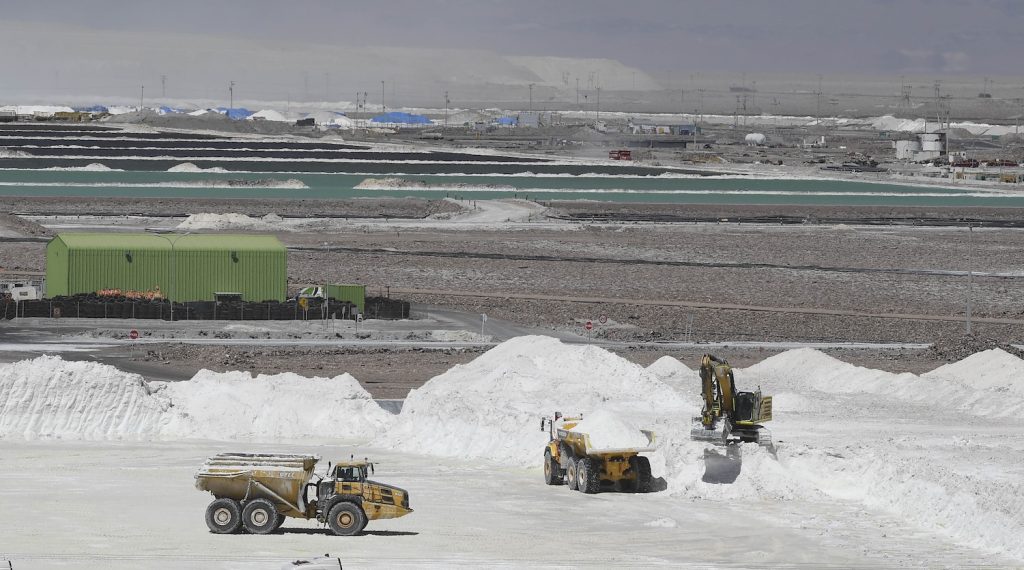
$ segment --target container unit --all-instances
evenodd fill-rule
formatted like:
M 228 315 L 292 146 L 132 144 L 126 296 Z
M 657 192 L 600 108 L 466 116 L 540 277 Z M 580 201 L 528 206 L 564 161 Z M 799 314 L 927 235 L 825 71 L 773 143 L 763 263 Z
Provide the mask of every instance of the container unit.
M 359 314 L 365 314 L 365 285 L 343 284 L 332 284 L 327 286 L 328 297 L 340 301 L 347 301 L 353 303 L 358 308 Z
M 284 300 L 286 296 L 286 250 L 276 237 L 260 235 L 83 233 L 61 233 L 47 244 L 47 293 L 51 297 L 109 290 L 159 292 L 163 296 L 176 302 L 214 300 L 214 293 L 221 291 L 240 292 L 246 301 Z

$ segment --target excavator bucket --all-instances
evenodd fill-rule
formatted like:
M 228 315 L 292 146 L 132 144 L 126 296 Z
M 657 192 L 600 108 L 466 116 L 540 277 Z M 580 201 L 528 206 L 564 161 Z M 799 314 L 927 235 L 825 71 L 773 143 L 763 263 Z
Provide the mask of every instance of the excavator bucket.
M 699 417 L 696 417 L 693 422 L 690 434 L 692 440 L 716 443 L 726 443 L 728 437 L 724 429 L 725 423 L 721 422 L 714 429 L 708 429 L 704 426 Z

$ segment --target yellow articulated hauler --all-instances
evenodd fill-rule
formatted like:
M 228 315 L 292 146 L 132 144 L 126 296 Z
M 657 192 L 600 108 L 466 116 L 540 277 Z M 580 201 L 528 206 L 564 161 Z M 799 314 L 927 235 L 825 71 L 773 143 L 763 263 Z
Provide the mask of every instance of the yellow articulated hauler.
M 397 518 L 411 513 L 408 491 L 371 480 L 367 476 L 375 470 L 372 462 L 353 460 L 329 464 L 327 475 L 311 483 L 319 456 L 308 455 L 224 453 L 209 458 L 195 475 L 197 489 L 210 492 L 215 497 L 206 510 L 206 522 L 212 532 L 225 535 L 243 530 L 253 534 L 268 534 L 279 528 L 287 517 L 317 520 L 327 525 L 334 534 L 345 536 L 361 533 L 369 520 Z
M 651 468 L 648 458 L 638 454 L 655 450 L 655 433 L 641 429 L 648 442 L 646 446 L 634 448 L 612 449 L 595 449 L 586 433 L 573 431 L 574 427 L 581 421 L 583 417 L 563 417 L 557 411 L 553 417 L 541 419 L 541 431 L 548 431 L 550 440 L 544 450 L 544 477 L 547 485 L 560 485 L 566 483 L 570 489 L 590 494 L 599 492 L 605 486 L 619 491 L 647 493 L 651 490 Z

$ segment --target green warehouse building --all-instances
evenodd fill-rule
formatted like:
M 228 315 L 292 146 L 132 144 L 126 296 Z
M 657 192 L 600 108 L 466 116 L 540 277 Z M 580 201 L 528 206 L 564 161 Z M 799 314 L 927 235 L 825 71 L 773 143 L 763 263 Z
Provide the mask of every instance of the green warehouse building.
M 175 302 L 214 300 L 214 293 L 228 292 L 241 293 L 244 301 L 285 301 L 287 282 L 286 249 L 276 237 L 265 235 L 189 234 L 112 233 L 61 233 L 48 243 L 46 253 L 46 288 L 48 297 L 96 292 L 103 289 L 115 289 L 141 291 L 160 290 L 166 298 Z

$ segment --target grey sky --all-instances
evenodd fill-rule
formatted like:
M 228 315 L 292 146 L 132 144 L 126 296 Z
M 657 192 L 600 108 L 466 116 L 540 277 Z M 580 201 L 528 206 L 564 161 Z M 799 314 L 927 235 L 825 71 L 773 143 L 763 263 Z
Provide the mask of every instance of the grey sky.
M 721 72 L 888 75 L 915 74 L 1020 76 L 1024 46 L 1024 0 L 718 0 L 701 2 L 684 0 L 369 0 L 357 2 L 322 0 L 0 0 L 0 54 L 0 71 L 21 79 L 22 92 L 52 89 L 121 89 L 169 73 L 194 96 L 224 68 L 254 68 L 267 61 L 266 74 L 246 78 L 265 97 L 296 97 L 295 74 L 302 74 L 307 92 L 310 74 L 329 91 L 331 80 L 322 69 L 336 63 L 352 73 L 334 72 L 336 88 L 349 91 L 380 78 L 402 78 L 406 84 L 520 83 L 538 81 L 536 76 L 494 63 L 495 77 L 487 77 L 487 56 L 547 56 L 617 60 L 630 67 L 665 75 Z M 383 72 L 372 74 L 378 47 L 398 48 L 376 63 Z M 572 78 L 586 77 L 585 66 L 566 66 Z M 631 72 L 619 70 L 619 83 Z M 405 57 L 419 62 L 402 67 Z M 292 74 L 287 80 L 276 81 L 280 74 Z M 14 65 L 9 58 L 28 59 Z
M 1004 71 L 1020 72 L 1019 54 L 1024 50 L 1024 2 L 1017 0 L 715 0 L 711 1 L 661 0 L 406 0 L 348 2 L 337 0 L 44 0 L 3 0 L 4 19 L 72 24 L 107 31 L 138 30 L 219 35 L 258 39 L 271 37 L 348 45 L 485 49 L 508 55 L 543 55 L 612 58 L 642 69 L 689 71 L 787 71 L 830 70 L 861 73 Z

